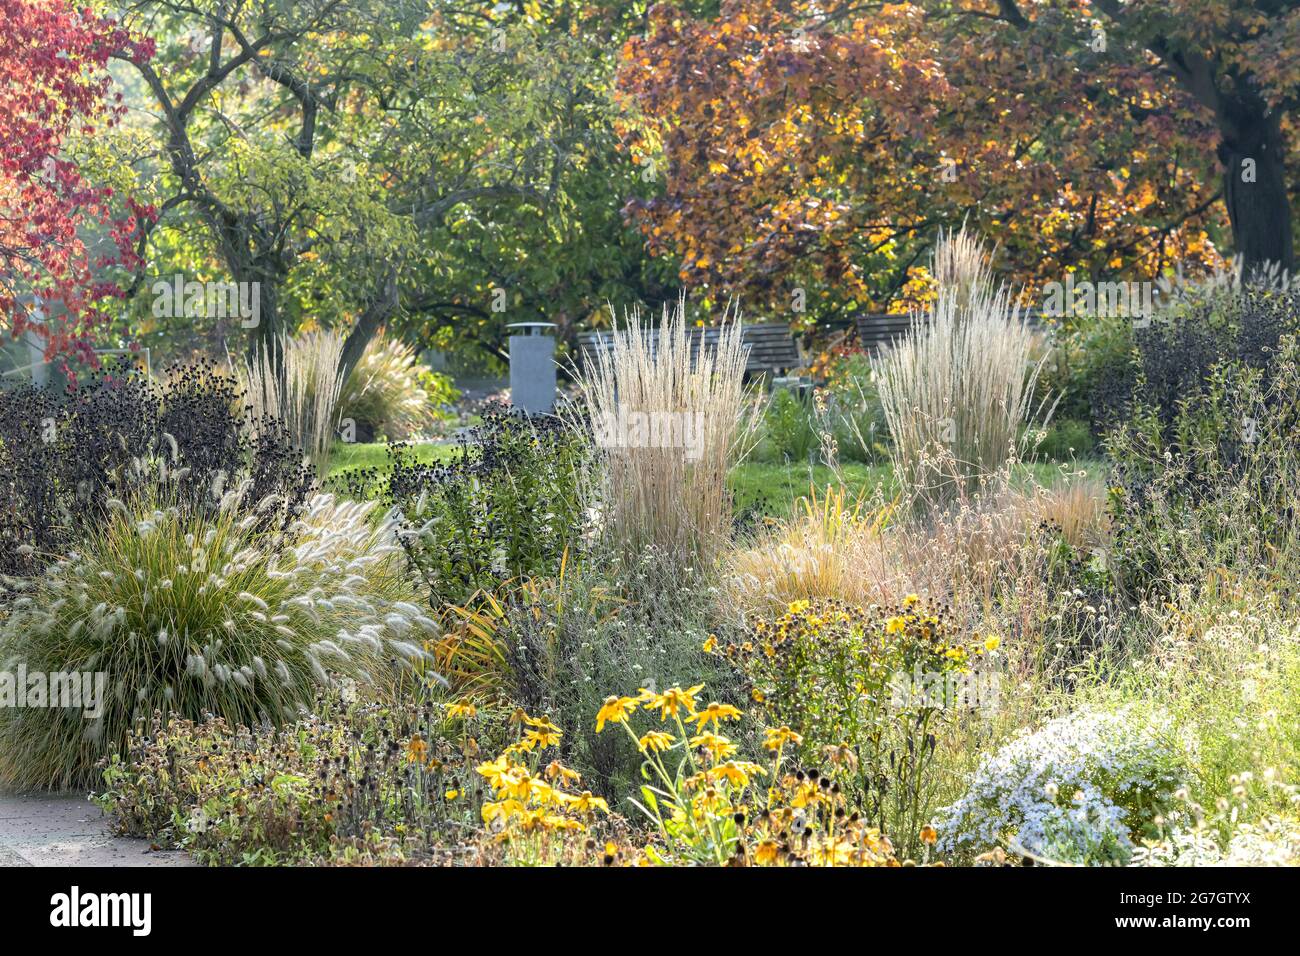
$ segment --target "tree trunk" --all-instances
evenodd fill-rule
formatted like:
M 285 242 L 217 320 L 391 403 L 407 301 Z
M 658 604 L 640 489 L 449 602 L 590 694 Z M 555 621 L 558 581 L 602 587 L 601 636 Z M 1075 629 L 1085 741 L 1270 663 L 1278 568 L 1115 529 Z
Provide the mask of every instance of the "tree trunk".
M 1278 113 L 1258 108 L 1234 110 L 1220 125 L 1222 138 L 1218 151 L 1224 170 L 1224 198 L 1232 228 L 1235 252 L 1243 258 L 1245 271 L 1274 262 L 1289 270 L 1293 265 L 1293 242 L 1291 216 L 1284 165 L 1285 154 Z
M 361 358 L 367 346 L 378 330 L 398 307 L 398 294 L 395 270 L 391 269 L 380 280 L 376 294 L 359 317 L 345 340 L 340 361 L 340 373 L 344 381 Z

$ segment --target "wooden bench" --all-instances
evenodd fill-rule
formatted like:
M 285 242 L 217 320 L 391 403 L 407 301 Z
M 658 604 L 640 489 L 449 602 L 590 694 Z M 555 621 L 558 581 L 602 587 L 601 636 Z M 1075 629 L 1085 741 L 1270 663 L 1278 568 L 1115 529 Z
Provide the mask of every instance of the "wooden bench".
M 746 348 L 746 374 L 750 376 L 759 375 L 780 375 L 803 366 L 804 360 L 788 326 L 780 323 L 742 325 L 741 334 L 742 342 Z M 586 331 L 576 336 L 581 363 L 588 367 L 598 353 L 612 351 L 614 338 L 611 331 Z M 702 346 L 714 345 L 718 342 L 721 331 L 719 327 L 688 328 L 687 335 L 692 354 L 696 355 Z M 657 332 L 651 332 L 652 342 L 657 341 Z
M 895 341 L 908 333 L 911 327 L 911 317 L 907 315 L 874 313 L 859 315 L 853 322 L 861 347 L 868 352 L 875 352 L 890 345 Z M 1026 310 L 1021 313 L 1022 317 L 1028 325 L 1035 327 L 1042 326 L 1042 317 L 1038 310 Z

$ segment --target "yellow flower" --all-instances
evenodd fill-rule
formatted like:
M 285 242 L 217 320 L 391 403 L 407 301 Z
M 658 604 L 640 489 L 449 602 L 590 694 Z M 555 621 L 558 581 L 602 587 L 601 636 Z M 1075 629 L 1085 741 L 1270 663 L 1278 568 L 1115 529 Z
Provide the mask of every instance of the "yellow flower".
M 700 684 L 685 690 L 679 687 L 670 688 L 661 695 L 642 688 L 640 692 L 640 700 L 648 710 L 659 709 L 662 720 L 667 720 L 669 716 L 676 716 L 681 713 L 694 714 L 696 710 L 695 697 L 705 686 Z
M 647 733 L 639 739 L 638 744 L 643 753 L 657 752 L 668 749 L 674 743 L 674 738 L 669 734 L 656 731 L 652 731 Z
M 520 801 L 513 799 L 509 799 L 500 801 L 483 803 L 481 813 L 484 823 L 491 824 L 494 820 L 499 818 L 506 824 L 513 817 L 523 815 L 525 808 Z
M 550 746 L 558 746 L 562 735 L 558 732 L 553 732 L 545 730 L 530 730 L 525 732 L 525 740 L 529 743 L 543 749 Z
M 933 845 L 937 840 L 937 830 L 932 826 L 927 824 L 920 829 L 920 839 L 927 845 Z
M 906 618 L 901 616 L 897 616 L 888 620 L 886 624 L 886 631 L 890 634 L 900 633 L 905 630 L 907 622 Z
M 477 707 L 471 702 L 452 702 L 445 705 L 448 718 L 474 718 L 477 714 Z
M 707 653 L 715 653 L 718 645 L 716 635 L 710 633 L 702 646 L 702 650 Z
M 710 723 L 716 725 L 725 719 L 738 719 L 742 716 L 741 712 L 734 706 L 712 702 L 702 711 L 694 715 L 690 718 L 697 721 L 697 730 L 701 730 Z
M 803 742 L 803 737 L 786 726 L 778 728 L 766 728 L 764 748 L 775 751 L 790 743 L 797 745 Z
M 813 840 L 808 852 L 809 861 L 815 865 L 828 866 L 841 866 L 850 864 L 854 857 L 854 849 L 852 844 L 844 840 L 831 837 L 824 837 Z
M 786 612 L 791 615 L 796 615 L 801 614 L 809 608 L 810 604 L 809 600 L 798 600 L 789 604 Z
M 772 865 L 777 861 L 779 849 L 779 845 L 775 840 L 767 839 L 759 843 L 755 850 L 755 860 L 760 865 Z
M 750 762 L 738 761 L 728 761 L 711 768 L 705 775 L 710 779 L 724 779 L 736 787 L 744 787 L 748 784 L 752 775 L 765 773 L 764 768 Z
M 547 806 L 564 800 L 568 796 L 559 791 L 555 790 L 551 785 L 539 779 L 530 777 L 528 781 L 529 795 L 539 806 Z
M 996 635 L 989 635 L 984 642 L 984 648 L 988 651 L 994 651 L 1000 646 L 1000 638 Z
M 565 782 L 572 782 L 576 783 L 580 781 L 581 777 L 580 773 L 564 766 L 557 760 L 548 764 L 544 771 L 544 776 L 550 780 L 554 780 L 558 779 Z
M 736 753 L 737 747 L 726 738 L 713 733 L 704 733 L 691 738 L 689 743 L 692 747 L 707 750 L 715 761 L 724 760 Z
M 526 725 L 556 734 L 561 734 L 560 729 L 550 722 L 548 717 L 534 718 L 530 717 L 525 714 L 522 717 L 522 722 Z
M 636 698 L 609 696 L 605 700 L 597 715 L 596 733 L 601 733 L 606 722 L 615 723 L 623 723 L 636 708 L 638 704 Z
M 494 789 L 501 789 L 504 775 L 511 773 L 512 767 L 506 756 L 501 756 L 497 760 L 480 764 L 476 769 L 479 774 L 487 779 L 490 786 Z
M 575 811 L 588 814 L 597 809 L 607 814 L 609 810 L 606 800 L 593 796 L 590 791 L 585 791 L 580 795 L 571 799 L 570 806 Z
M 407 751 L 408 762 L 415 763 L 423 763 L 428 753 L 428 745 L 420 736 L 416 735 L 409 740 Z
M 444 795 L 446 800 L 452 801 L 456 800 L 460 795 L 460 791 L 455 789 L 451 789 L 446 791 Z
M 910 608 L 919 603 L 919 596 L 913 593 L 908 595 L 904 598 L 903 605 L 906 608 Z

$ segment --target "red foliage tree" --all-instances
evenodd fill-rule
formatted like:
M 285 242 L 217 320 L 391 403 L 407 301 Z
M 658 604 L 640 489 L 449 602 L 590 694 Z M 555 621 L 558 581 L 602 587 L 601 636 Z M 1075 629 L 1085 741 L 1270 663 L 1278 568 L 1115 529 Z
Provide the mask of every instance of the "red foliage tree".
M 0 313 L 10 317 L 10 331 L 15 337 L 32 328 L 46 340 L 46 355 L 71 354 L 93 362 L 90 335 L 104 317 L 103 303 L 122 292 L 109 277 L 113 266 L 133 266 L 136 261 L 132 243 L 139 219 L 153 212 L 126 199 L 126 210 L 115 215 L 113 190 L 86 182 L 77 165 L 62 154 L 69 134 L 90 135 L 116 122 L 123 111 L 120 94 L 110 103 L 107 60 L 123 49 L 138 57 L 152 56 L 152 42 L 135 40 L 111 20 L 72 7 L 63 0 L 0 0 Z M 108 239 L 97 254 L 87 236 L 90 227 L 105 231 Z
M 723 0 L 716 15 L 698 18 L 668 4 L 652 7 L 646 32 L 625 44 L 619 84 L 640 110 L 642 121 L 630 138 L 635 157 L 661 175 L 661 195 L 627 207 L 654 251 L 679 258 L 681 279 L 714 295 L 742 294 L 747 307 L 781 312 L 806 294 L 809 312 L 824 316 L 906 301 L 926 291 L 924 264 L 937 230 L 967 220 L 1000 245 L 997 267 L 1030 286 L 1075 270 L 1091 278 L 1151 278 L 1178 264 L 1193 270 L 1220 263 L 1217 241 L 1229 233 L 1215 153 L 1223 121 L 1202 107 L 1195 82 L 1179 82 L 1167 67 L 1180 50 L 1219 35 L 1191 13 L 1230 5 L 1227 0 L 1177 0 L 1183 19 L 1159 16 L 1155 0 L 1123 5 L 1113 18 L 1088 0 L 931 0 L 883 4 L 838 0 Z M 1256 243 L 1239 227 L 1236 244 L 1249 260 L 1290 260 L 1288 243 Z M 1263 41 L 1238 38 L 1232 50 L 1259 48 Z M 1252 151 L 1263 168 L 1272 151 Z

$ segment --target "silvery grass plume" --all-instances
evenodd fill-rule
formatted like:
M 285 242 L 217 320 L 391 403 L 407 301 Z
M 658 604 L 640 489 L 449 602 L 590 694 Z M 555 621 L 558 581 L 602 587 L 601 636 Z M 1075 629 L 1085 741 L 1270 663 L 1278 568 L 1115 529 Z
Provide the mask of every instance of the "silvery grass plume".
M 104 673 L 108 698 L 98 719 L 86 720 L 80 710 L 0 709 L 0 785 L 26 789 L 83 786 L 93 783 L 95 761 L 123 744 L 133 722 L 158 710 L 197 720 L 210 711 L 232 724 L 283 723 L 303 715 L 319 686 L 343 677 L 381 684 L 397 680 L 393 668 L 428 668 L 424 640 L 435 635 L 435 624 L 420 610 L 390 520 L 370 521 L 375 503 L 342 501 L 325 494 L 309 500 L 284 539 L 267 531 L 256 506 L 239 508 L 236 495 L 209 513 L 180 509 L 162 487 L 154 500 L 116 506 L 78 553 L 56 563 L 28 585 L 0 628 L 0 659 L 22 660 L 29 671 Z
M 326 471 L 338 421 L 338 403 L 342 384 L 341 367 L 343 337 L 338 331 L 318 331 L 294 337 L 282 335 L 273 347 L 256 353 L 237 370 L 240 381 L 252 404 L 255 418 L 259 421 L 269 419 L 281 422 L 323 475 Z
M 912 500 L 929 505 L 946 504 L 961 496 L 1004 486 L 1012 466 L 1023 457 L 1027 441 L 1021 427 L 1033 421 L 1045 428 L 1055 406 L 1034 405 L 1035 385 L 1050 352 L 1031 362 L 1036 338 L 1022 315 L 1019 304 L 1005 283 L 993 288 L 981 244 L 963 231 L 940 236 L 934 266 L 949 284 L 941 285 L 937 300 L 924 311 L 913 314 L 909 334 L 871 363 L 892 440 L 895 471 Z
M 608 441 L 595 449 L 604 474 L 596 499 L 588 504 L 602 516 L 604 529 L 626 555 L 636 555 L 648 546 L 687 561 L 711 557 L 730 531 L 731 509 L 725 481 L 728 471 L 750 448 L 757 423 L 753 393 L 743 384 L 747 350 L 742 341 L 739 312 L 730 308 L 722 315 L 716 346 L 693 349 L 684 297 L 671 309 L 666 303 L 659 323 L 645 320 L 638 309 L 627 314 L 620 329 L 615 321 L 612 350 L 598 353 L 593 366 L 578 373 L 581 396 L 580 407 L 590 423 L 606 423 L 606 431 L 628 420 L 628 414 L 673 416 L 692 425 L 696 447 L 689 450 L 678 443 Z
M 420 379 L 421 368 L 415 348 L 381 330 L 369 341 L 361 357 L 343 383 L 338 401 L 339 418 L 367 422 L 383 430 L 390 440 L 404 440 L 428 431 L 438 422 L 438 407 L 432 403 Z

